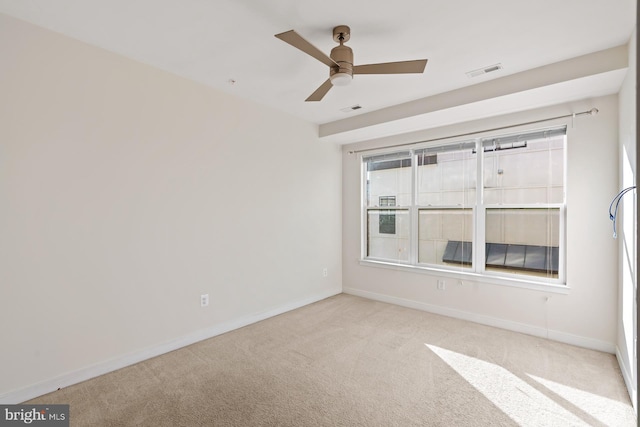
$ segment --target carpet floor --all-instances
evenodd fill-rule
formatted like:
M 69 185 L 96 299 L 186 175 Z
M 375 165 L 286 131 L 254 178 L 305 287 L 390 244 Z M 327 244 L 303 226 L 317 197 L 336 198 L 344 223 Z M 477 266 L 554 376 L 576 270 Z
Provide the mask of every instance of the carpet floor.
M 635 426 L 637 421 L 615 356 L 526 335 L 344 294 L 339 295 L 31 400 L 33 404 L 70 404 L 71 426 L 476 426 Z

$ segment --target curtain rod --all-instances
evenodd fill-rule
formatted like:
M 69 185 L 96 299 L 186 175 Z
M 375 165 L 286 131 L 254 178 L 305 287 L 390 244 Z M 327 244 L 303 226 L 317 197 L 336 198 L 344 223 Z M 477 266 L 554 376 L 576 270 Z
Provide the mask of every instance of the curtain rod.
M 592 108 L 592 109 L 578 113 L 569 114 L 543 119 L 528 122 L 505 126 L 481 130 L 449 136 L 430 139 L 415 142 L 405 143 L 365 149 L 349 151 L 349 154 L 353 154 L 377 150 L 387 148 L 391 148 L 407 146 L 442 140 L 446 139 L 463 137 L 485 132 L 489 132 L 507 129 L 515 127 L 539 123 L 564 118 L 581 116 L 582 115 L 595 115 L 600 111 L 596 108 Z

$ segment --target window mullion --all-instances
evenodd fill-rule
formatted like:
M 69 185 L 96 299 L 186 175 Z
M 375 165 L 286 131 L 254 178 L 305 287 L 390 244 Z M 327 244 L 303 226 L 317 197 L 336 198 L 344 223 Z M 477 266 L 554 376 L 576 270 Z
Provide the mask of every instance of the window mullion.
M 559 257 L 558 276 L 558 280 L 562 283 L 566 283 L 566 227 L 566 215 L 565 206 L 564 202 L 560 207 L 559 224 Z
M 485 257 L 485 218 L 484 195 L 484 152 L 481 139 L 476 139 L 476 153 L 478 154 L 476 160 L 476 196 L 474 212 L 474 242 L 473 246 L 474 250 L 474 263 L 473 265 L 474 271 L 482 273 L 485 269 L 484 263 Z
M 410 249 L 409 260 L 410 264 L 415 265 L 418 263 L 419 255 L 418 257 L 419 245 L 419 221 L 417 204 L 418 200 L 417 196 L 418 186 L 417 179 L 418 181 L 418 163 L 417 159 L 418 155 L 415 151 L 412 151 L 412 160 L 411 165 L 412 169 L 411 174 L 411 194 L 410 217 L 410 230 L 409 234 L 410 244 Z
M 362 156 L 360 156 L 359 162 L 361 166 L 361 174 L 360 172 L 361 180 L 361 258 L 368 258 L 368 253 L 367 248 L 369 244 L 368 227 L 368 201 L 369 179 L 369 174 L 367 170 L 366 165 L 363 161 Z

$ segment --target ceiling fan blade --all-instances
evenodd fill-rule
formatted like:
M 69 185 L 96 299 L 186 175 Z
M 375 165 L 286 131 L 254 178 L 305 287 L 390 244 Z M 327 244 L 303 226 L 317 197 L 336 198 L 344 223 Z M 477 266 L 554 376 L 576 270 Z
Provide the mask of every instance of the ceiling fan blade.
M 306 102 L 313 101 L 318 101 L 322 100 L 322 99 L 332 87 L 333 86 L 330 79 L 328 79 L 305 100 Z
M 338 66 L 338 64 L 320 50 L 314 46 L 293 30 L 290 30 L 276 35 L 274 36 L 295 47 L 320 61 L 330 67 Z
M 427 59 L 417 60 L 394 62 L 374 64 L 358 65 L 353 67 L 353 74 L 391 74 L 414 73 L 422 73 L 426 67 Z

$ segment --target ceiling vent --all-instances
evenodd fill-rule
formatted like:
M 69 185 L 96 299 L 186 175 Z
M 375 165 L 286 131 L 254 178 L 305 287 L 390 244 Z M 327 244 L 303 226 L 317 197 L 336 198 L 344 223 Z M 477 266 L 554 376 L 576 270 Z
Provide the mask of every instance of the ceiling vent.
M 497 71 L 502 69 L 503 67 L 500 63 L 488 66 L 475 70 L 467 72 L 466 75 L 470 78 L 476 77 L 482 75 Z
M 362 108 L 363 107 L 358 104 L 348 107 L 342 108 L 339 110 L 346 113 L 357 110 Z

